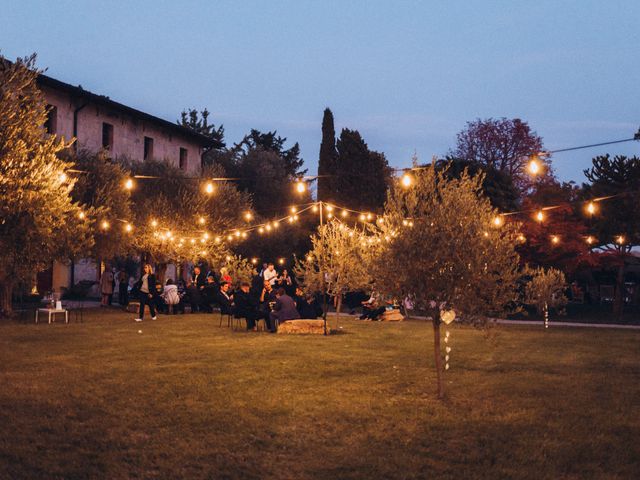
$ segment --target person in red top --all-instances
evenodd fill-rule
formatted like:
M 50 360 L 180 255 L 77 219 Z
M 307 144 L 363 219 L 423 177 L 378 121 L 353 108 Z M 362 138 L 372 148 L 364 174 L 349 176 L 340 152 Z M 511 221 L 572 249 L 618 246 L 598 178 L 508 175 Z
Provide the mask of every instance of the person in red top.
M 220 270 L 221 275 L 221 279 L 220 283 L 223 284 L 223 283 L 227 283 L 232 286 L 232 279 L 228 272 L 228 270 L 226 267 L 222 267 Z

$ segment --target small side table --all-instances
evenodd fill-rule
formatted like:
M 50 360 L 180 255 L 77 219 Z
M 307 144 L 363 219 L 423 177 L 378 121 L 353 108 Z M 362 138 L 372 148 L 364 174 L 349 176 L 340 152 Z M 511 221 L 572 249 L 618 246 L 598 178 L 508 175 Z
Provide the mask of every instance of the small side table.
M 69 324 L 68 319 L 68 310 L 63 309 L 40 308 L 36 310 L 35 323 L 38 323 L 39 317 L 39 312 L 44 312 L 48 314 L 48 323 L 51 324 L 55 319 L 55 314 L 59 313 L 64 314 L 65 318 L 65 323 Z

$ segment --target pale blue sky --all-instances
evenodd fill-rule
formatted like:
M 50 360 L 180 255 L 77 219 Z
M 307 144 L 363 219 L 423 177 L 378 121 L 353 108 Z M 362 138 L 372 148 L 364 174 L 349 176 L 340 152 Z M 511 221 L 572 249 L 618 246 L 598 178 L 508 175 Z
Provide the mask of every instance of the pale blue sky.
M 11 59 L 37 51 L 40 67 L 47 67 L 49 75 L 173 121 L 184 107 L 208 107 L 216 124 L 224 123 L 228 143 L 238 141 L 250 128 L 275 129 L 290 140 L 299 142 L 309 173 L 316 173 L 323 109 L 328 106 L 334 111 L 337 132 L 344 126 L 360 131 L 371 148 L 385 152 L 392 166 L 408 166 L 414 149 L 422 160 L 446 153 L 467 121 L 480 117 L 521 117 L 544 138 L 546 148 L 553 149 L 632 137 L 640 126 L 640 37 L 639 33 L 640 1 L 303 1 L 88 1 L 0 0 L 0 53 Z M 553 163 L 561 179 L 581 181 L 593 155 L 605 153 L 640 154 L 640 142 L 555 155 Z

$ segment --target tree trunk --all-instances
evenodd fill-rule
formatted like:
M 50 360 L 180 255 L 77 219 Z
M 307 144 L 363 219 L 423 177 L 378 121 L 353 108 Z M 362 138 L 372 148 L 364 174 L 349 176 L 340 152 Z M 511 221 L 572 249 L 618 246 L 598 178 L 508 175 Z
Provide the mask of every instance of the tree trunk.
M 624 257 L 622 257 L 617 273 L 615 294 L 613 306 L 613 311 L 614 317 L 616 321 L 620 321 L 622 317 L 624 308 L 625 284 L 624 285 L 625 273 L 625 266 Z
M 342 302 L 342 295 L 340 294 L 339 293 L 337 297 L 336 312 L 336 330 L 338 329 L 339 319 L 341 310 Z
M 435 363 L 436 372 L 437 376 L 437 395 L 438 399 L 443 399 L 444 397 L 443 372 L 442 363 L 441 347 L 440 342 L 440 327 L 441 323 L 440 318 L 440 313 L 436 312 L 433 316 L 434 345 Z
M 157 265 L 156 272 L 156 278 L 160 283 L 164 285 L 165 277 L 168 264 L 166 263 L 160 263 Z
M 13 285 L 9 282 L 2 282 L 0 285 L 0 316 L 4 316 L 8 317 L 13 315 L 12 302 Z

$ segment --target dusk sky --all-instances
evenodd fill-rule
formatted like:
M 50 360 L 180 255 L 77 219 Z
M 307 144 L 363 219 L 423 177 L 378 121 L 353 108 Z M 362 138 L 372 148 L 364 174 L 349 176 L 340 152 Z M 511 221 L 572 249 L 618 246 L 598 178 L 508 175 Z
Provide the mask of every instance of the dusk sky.
M 292 144 L 298 140 L 309 174 L 316 173 L 324 107 L 333 109 L 338 134 L 343 127 L 359 130 L 371 148 L 385 153 L 392 166 L 409 166 L 414 150 L 422 161 L 447 153 L 467 121 L 490 117 L 521 117 L 542 137 L 548 150 L 633 137 L 640 126 L 640 28 L 640 1 L 458 1 L 454 2 L 366 1 L 130 1 L 29 1 L 0 0 L 0 53 L 10 59 L 36 52 L 39 66 L 51 76 L 169 120 L 176 120 L 184 107 L 209 108 L 215 123 L 225 125 L 227 144 L 237 142 L 251 129 L 276 130 Z M 639 155 L 640 142 L 555 154 L 553 164 L 561 180 L 582 181 L 592 156 L 605 153 Z

